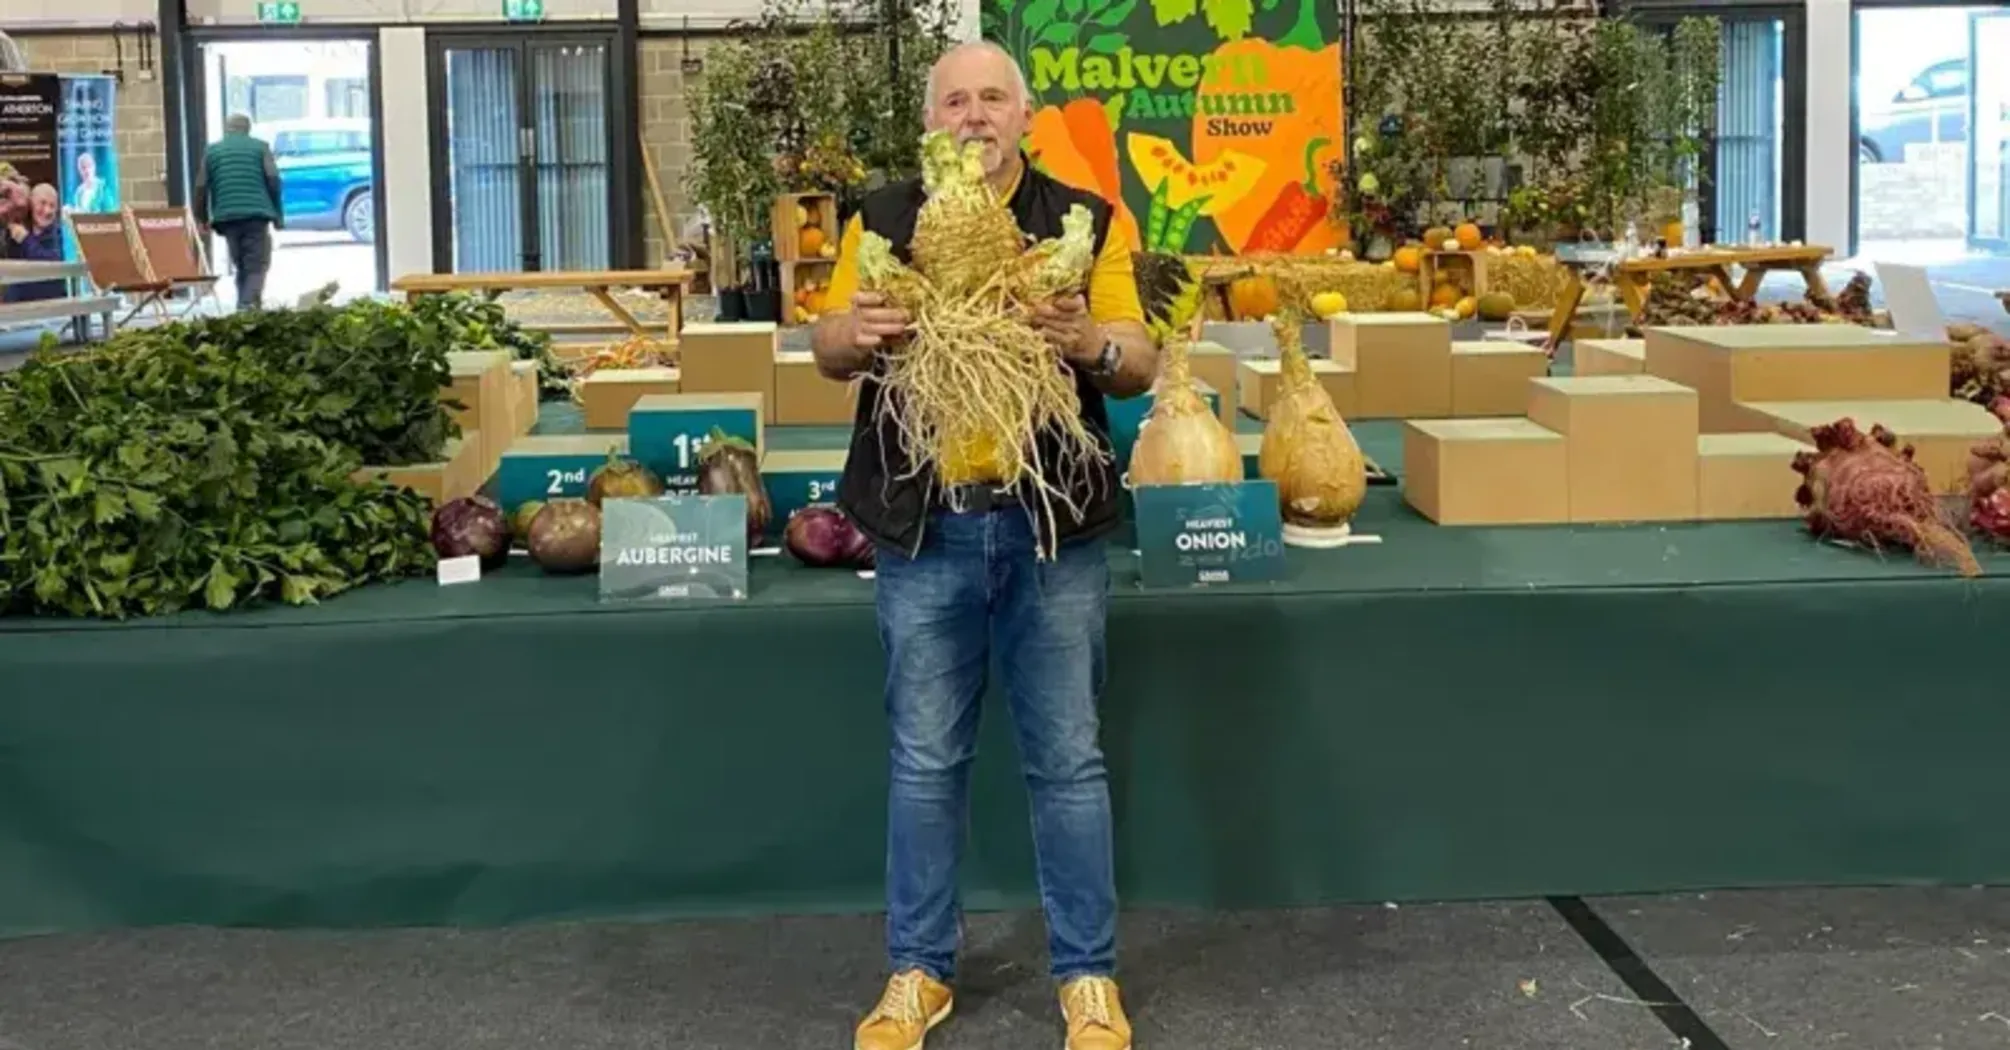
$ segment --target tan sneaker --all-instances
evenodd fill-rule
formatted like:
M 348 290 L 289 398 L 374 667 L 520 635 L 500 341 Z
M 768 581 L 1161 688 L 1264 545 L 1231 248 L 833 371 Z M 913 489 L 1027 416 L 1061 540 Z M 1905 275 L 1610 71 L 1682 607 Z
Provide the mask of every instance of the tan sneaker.
M 1118 987 L 1111 978 L 1092 976 L 1071 981 L 1060 990 L 1060 1002 L 1067 1030 L 1064 1050 L 1132 1050 L 1132 1030 L 1121 1004 Z
M 950 988 L 917 969 L 897 973 L 890 979 L 879 1003 L 860 1023 L 855 1036 L 855 1050 L 921 1050 L 927 1032 L 947 1018 L 952 1011 L 953 994 Z

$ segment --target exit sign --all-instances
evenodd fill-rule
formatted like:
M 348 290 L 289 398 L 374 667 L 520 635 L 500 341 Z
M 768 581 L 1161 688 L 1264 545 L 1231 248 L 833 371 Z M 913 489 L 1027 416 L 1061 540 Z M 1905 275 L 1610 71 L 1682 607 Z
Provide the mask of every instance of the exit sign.
M 297 24 L 301 21 L 301 6 L 296 0 L 264 0 L 257 4 L 258 22 L 266 24 L 282 24 L 286 25 Z
M 503 0 L 503 15 L 506 21 L 521 22 L 543 21 L 545 15 L 545 7 L 544 0 Z

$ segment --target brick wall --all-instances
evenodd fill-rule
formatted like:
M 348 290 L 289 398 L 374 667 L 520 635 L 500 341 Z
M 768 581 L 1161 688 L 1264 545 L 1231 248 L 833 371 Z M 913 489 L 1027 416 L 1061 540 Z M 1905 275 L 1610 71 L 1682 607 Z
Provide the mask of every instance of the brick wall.
M 137 37 L 129 31 L 123 37 L 125 80 L 117 87 L 115 121 L 123 202 L 136 206 L 160 205 L 166 202 L 166 151 L 162 89 L 158 80 L 143 81 L 139 74 Z M 73 34 L 47 35 L 36 34 L 15 38 L 26 56 L 28 69 L 35 72 L 99 73 L 118 68 L 118 58 L 110 32 L 81 32 Z M 159 40 L 153 39 L 153 53 L 158 61 Z
M 680 66 L 687 54 L 686 41 L 671 37 L 643 37 L 638 43 L 638 87 L 642 145 L 652 159 L 670 217 L 672 231 L 680 231 L 696 207 L 686 188 L 691 148 L 692 122 L 688 106 L 687 79 Z M 645 264 L 654 265 L 663 258 L 665 247 L 660 223 L 646 177 L 641 180 L 646 243 Z M 709 41 L 697 38 L 689 41 L 688 56 L 703 58 Z

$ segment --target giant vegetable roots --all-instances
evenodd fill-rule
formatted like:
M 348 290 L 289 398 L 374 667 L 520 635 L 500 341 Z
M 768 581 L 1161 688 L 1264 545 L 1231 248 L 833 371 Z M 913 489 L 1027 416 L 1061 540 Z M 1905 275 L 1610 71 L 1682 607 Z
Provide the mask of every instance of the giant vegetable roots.
M 1847 418 L 1812 430 L 1816 451 L 1797 453 L 1792 468 L 1806 478 L 1794 494 L 1808 528 L 1815 536 L 1851 541 L 1874 549 L 1886 545 L 1909 547 L 1926 563 L 1953 566 L 1965 577 L 1981 574 L 1973 552 L 1934 496 L 1925 471 L 1913 461 L 1913 447 L 1898 448 L 1895 434 L 1878 424 L 1868 437 Z
M 867 231 L 858 248 L 860 287 L 883 294 L 913 317 L 911 335 L 886 351 L 875 403 L 876 415 L 896 422 L 909 477 L 932 474 L 944 486 L 984 480 L 1025 491 L 1046 509 L 1051 523 L 1058 508 L 1080 516 L 1080 500 L 1108 452 L 1082 418 L 1073 375 L 1030 323 L 1035 305 L 1085 287 L 1094 256 L 1093 216 L 1078 204 L 1064 218 L 1062 236 L 1031 245 L 985 178 L 980 142 L 959 149 L 950 134 L 932 131 L 923 139 L 922 160 L 925 197 L 911 243 L 912 268 L 899 262 L 886 239 Z M 1041 554 L 1052 555 L 1052 536 L 1040 537 Z

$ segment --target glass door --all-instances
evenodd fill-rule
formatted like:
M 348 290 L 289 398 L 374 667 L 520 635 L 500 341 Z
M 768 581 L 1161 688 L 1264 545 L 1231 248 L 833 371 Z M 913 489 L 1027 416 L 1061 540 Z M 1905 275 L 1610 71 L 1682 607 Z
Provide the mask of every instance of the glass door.
M 606 269 L 611 263 L 612 226 L 610 37 L 548 34 L 471 37 L 444 34 L 433 42 L 433 84 L 444 103 L 434 117 L 435 266 L 445 272 Z
M 2010 254 L 2010 64 L 2003 59 L 2010 54 L 2010 11 L 1972 12 L 1967 66 L 1972 72 L 1968 119 L 1971 135 L 1969 186 L 1968 242 L 1971 249 Z

